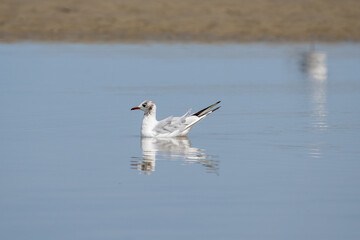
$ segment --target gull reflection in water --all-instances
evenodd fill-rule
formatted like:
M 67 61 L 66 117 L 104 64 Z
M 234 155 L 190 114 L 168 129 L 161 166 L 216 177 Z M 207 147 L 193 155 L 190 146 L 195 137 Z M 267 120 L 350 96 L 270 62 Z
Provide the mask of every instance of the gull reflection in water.
M 200 164 L 205 167 L 207 173 L 218 173 L 219 165 L 219 161 L 214 159 L 214 156 L 208 155 L 206 154 L 204 149 L 195 148 L 191 146 L 190 140 L 186 137 L 178 137 L 176 138 L 141 138 L 142 157 L 134 157 L 135 160 L 132 160 L 131 163 L 132 168 L 139 170 L 141 174 L 150 175 L 155 171 L 156 161 L 159 160 L 180 160 L 187 164 Z
M 327 66 L 326 59 L 327 61 L 327 56 L 325 52 L 314 51 L 310 51 L 303 54 L 302 61 L 302 70 L 306 75 L 310 96 L 312 126 L 315 131 L 322 132 L 327 130 L 328 126 L 327 115 L 328 117 L 327 106 Z M 318 158 L 322 156 L 322 148 L 323 142 L 312 143 L 310 156 Z

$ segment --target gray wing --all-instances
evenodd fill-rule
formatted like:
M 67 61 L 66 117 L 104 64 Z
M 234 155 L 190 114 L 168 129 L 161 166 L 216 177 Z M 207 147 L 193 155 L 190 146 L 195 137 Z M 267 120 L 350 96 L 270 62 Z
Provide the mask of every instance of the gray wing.
M 154 127 L 153 131 L 156 132 L 156 135 L 173 135 L 182 132 L 188 125 L 189 124 L 186 119 L 190 116 L 190 109 L 187 113 L 180 117 L 173 117 L 171 116 L 158 122 L 158 124 Z
M 191 109 L 187 113 L 180 117 L 172 117 L 172 116 L 158 122 L 158 123 L 154 128 L 155 135 L 160 137 L 164 137 L 183 136 L 187 134 L 195 124 L 213 112 L 219 109 L 220 107 L 213 108 L 221 102 L 219 101 L 191 115 L 190 114 Z

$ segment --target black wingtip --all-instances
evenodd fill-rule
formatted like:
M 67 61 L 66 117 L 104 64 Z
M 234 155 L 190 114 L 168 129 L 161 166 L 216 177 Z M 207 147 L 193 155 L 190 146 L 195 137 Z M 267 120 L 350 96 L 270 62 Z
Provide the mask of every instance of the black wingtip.
M 193 116 L 197 116 L 200 117 L 200 116 L 205 114 L 210 111 L 214 111 L 212 110 L 210 110 L 210 109 L 220 103 L 222 101 L 219 101 L 215 103 L 197 112 L 193 114 Z
M 222 107 L 220 106 L 216 108 L 211 111 L 212 112 L 213 112 L 219 109 L 220 108 Z

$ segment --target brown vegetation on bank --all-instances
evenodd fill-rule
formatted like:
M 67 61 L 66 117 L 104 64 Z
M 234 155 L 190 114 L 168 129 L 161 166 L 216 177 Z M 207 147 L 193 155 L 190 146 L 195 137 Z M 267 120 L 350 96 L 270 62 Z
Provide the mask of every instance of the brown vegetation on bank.
M 81 41 L 85 42 L 100 41 L 111 41 L 115 42 L 132 41 L 198 41 L 202 42 L 221 41 L 307 41 L 360 41 L 360 0 L 227 0 L 123 0 L 0 0 L 0 41 L 21 41 L 25 40 L 42 41 Z

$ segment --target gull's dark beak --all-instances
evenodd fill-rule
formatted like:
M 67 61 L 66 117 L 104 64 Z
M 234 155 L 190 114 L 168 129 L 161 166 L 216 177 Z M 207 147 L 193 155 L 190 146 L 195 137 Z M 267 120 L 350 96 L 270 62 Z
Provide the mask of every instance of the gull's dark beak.
M 140 108 L 138 107 L 135 107 L 131 108 L 131 110 L 140 110 Z

